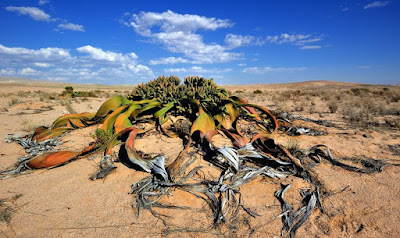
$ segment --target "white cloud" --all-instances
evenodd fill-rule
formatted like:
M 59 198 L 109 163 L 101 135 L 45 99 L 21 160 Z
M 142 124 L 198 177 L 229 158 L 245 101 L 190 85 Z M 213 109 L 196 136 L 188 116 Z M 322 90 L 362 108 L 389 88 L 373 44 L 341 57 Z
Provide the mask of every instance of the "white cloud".
M 33 19 L 37 21 L 53 22 L 58 21 L 62 21 L 66 22 L 66 20 L 62 20 L 58 18 L 52 18 L 51 15 L 50 15 L 46 13 L 41 9 L 34 7 L 19 7 L 9 6 L 5 8 L 6 10 L 12 12 L 16 12 L 21 15 L 27 15 L 31 17 Z M 84 26 L 82 25 L 75 24 L 71 23 L 60 23 L 62 24 L 58 24 L 57 28 L 55 30 L 61 29 L 74 31 L 78 31 L 85 32 Z M 38 5 L 43 5 L 49 3 L 49 1 L 45 0 L 40 0 Z
M 130 64 L 135 63 L 138 57 L 135 53 L 121 54 L 123 53 L 117 53 L 109 51 L 103 51 L 102 49 L 93 47 L 94 46 L 87 45 L 82 47 L 77 48 L 77 51 L 84 53 L 87 53 L 91 59 L 102 61 L 115 62 L 125 64 Z
M 273 72 L 292 72 L 303 71 L 307 69 L 306 67 L 291 67 L 293 68 L 287 67 L 250 67 L 252 68 L 247 68 L 243 69 L 243 72 L 247 73 L 260 74 L 268 73 Z
M 82 25 L 75 24 L 71 23 L 66 23 L 64 24 L 60 24 L 56 27 L 58 28 L 68 30 L 76 31 L 85 32 L 84 26 Z
M 220 69 L 214 68 L 210 69 L 206 69 L 202 67 L 198 66 L 194 66 L 190 68 L 170 68 L 164 69 L 164 72 L 169 73 L 187 73 L 188 75 L 195 74 L 219 74 L 223 73 L 230 72 L 233 70 L 229 68 L 225 69 Z
M 300 34 L 292 35 L 285 33 L 284 33 L 280 35 L 280 39 L 278 43 L 280 44 L 287 43 L 292 43 L 298 41 L 304 40 L 310 37 L 310 35 L 304 35 Z
M 44 5 L 50 3 L 50 0 L 39 0 L 38 4 L 40 5 Z
M 58 48 L 44 48 L 36 50 L 18 47 L 7 47 L 0 44 L 0 75 L 8 76 L 46 79 L 51 80 L 67 80 L 77 82 L 91 82 L 100 83 L 99 80 L 111 80 L 109 81 L 101 81 L 103 83 L 115 82 L 115 80 L 120 80 L 116 83 L 139 83 L 138 80 L 149 80 L 154 78 L 154 73 L 149 67 L 137 63 L 138 56 L 134 53 L 130 53 L 124 54 L 105 50 L 88 45 L 73 50 Z M 70 55 L 74 53 L 77 55 Z
M 228 46 L 231 49 L 239 47 L 244 46 L 250 45 L 255 39 L 255 37 L 253 36 L 245 36 L 232 34 L 228 34 L 227 36 L 226 34 L 225 42 Z
M 32 64 L 36 65 L 35 66 L 43 68 L 47 68 L 53 65 L 49 63 L 44 63 L 36 62 Z
M 147 12 L 142 12 L 138 14 L 134 14 L 132 18 L 132 22 L 129 23 L 138 33 L 142 35 L 151 36 L 151 27 L 158 26 L 162 32 L 193 32 L 200 29 L 207 30 L 215 30 L 219 28 L 224 28 L 231 27 L 233 24 L 228 20 L 224 20 L 195 15 L 185 14 L 178 14 L 169 10 L 163 13 Z
M 322 47 L 318 45 L 303 45 L 305 46 L 301 46 L 299 49 L 305 50 L 314 49 L 319 49 Z
M 56 48 L 57 47 L 42 48 L 38 50 L 34 50 L 25 48 L 17 47 L 7 47 L 0 44 L 0 65 L 7 66 L 5 65 L 12 66 L 17 66 L 29 64 L 40 63 L 47 63 L 68 61 L 72 59 L 68 49 Z
M 53 20 L 50 15 L 46 13 L 42 10 L 38 8 L 34 7 L 19 7 L 9 6 L 5 8 L 8 11 L 12 12 L 16 12 L 22 15 L 27 15 L 31 17 L 33 19 L 39 21 L 46 21 L 48 22 Z
M 366 5 L 365 7 L 364 5 L 364 9 L 374 8 L 379 7 L 383 7 L 389 5 L 390 1 L 375 1 L 371 3 Z
M 176 53 L 182 53 L 187 57 L 196 61 L 205 63 L 226 62 L 240 58 L 241 55 L 237 53 L 229 52 L 229 49 L 216 43 L 208 44 L 204 43 L 202 36 L 195 32 L 199 30 L 209 30 L 214 31 L 220 28 L 226 28 L 234 25 L 228 20 L 225 20 L 213 18 L 209 18 L 202 16 L 186 14 L 178 14 L 169 10 L 163 13 L 147 12 L 142 12 L 138 14 L 134 14 L 131 20 L 125 24 L 132 27 L 139 34 L 145 37 L 148 37 L 159 43 L 163 44 L 169 51 Z
M 256 45 L 261 46 L 266 43 L 275 44 L 290 44 L 298 46 L 301 49 L 318 49 L 323 47 L 316 45 L 309 45 L 307 44 L 318 42 L 323 40 L 323 36 L 317 36 L 298 34 L 291 34 L 283 33 L 279 35 L 267 36 L 265 38 L 250 36 L 244 36 L 240 35 L 228 34 L 225 39 L 228 48 L 232 49 L 243 46 L 252 45 Z
M 30 68 L 24 68 L 19 71 L 19 72 L 22 76 L 33 75 L 37 75 L 38 73 L 38 71 L 34 69 Z
M 167 64 L 169 65 L 181 63 L 188 63 L 189 61 L 189 60 L 179 57 L 168 57 L 166 58 L 161 58 L 154 60 L 150 60 L 150 65 L 163 65 Z

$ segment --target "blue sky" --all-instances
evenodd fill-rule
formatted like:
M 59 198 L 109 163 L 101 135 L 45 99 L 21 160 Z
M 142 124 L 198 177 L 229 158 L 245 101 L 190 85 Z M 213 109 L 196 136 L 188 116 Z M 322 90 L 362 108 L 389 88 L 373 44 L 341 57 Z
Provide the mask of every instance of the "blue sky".
M 0 5 L 0 76 L 18 77 L 82 83 L 119 84 L 135 84 L 148 81 L 160 75 L 178 75 L 181 79 L 192 74 L 212 78 L 218 83 L 225 84 L 280 83 L 314 80 L 326 80 L 382 84 L 400 84 L 400 6 L 398 1 L 351 0 L 327 1 L 164 1 L 106 1 L 3 0 Z

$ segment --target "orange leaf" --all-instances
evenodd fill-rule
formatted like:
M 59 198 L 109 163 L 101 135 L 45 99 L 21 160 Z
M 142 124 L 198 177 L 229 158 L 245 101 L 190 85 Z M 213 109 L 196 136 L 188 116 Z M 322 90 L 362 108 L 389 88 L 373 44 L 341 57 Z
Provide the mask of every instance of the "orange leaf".
M 60 152 L 48 152 L 40 155 L 31 160 L 27 163 L 27 166 L 34 169 L 46 168 L 55 166 L 63 164 L 73 159 L 79 155 L 80 155 L 80 152 L 62 151 L 58 151 Z
M 115 121 L 115 125 L 114 123 L 115 129 L 115 133 L 118 133 L 123 130 L 132 126 L 132 124 L 129 118 L 132 112 L 141 108 L 141 106 L 137 104 L 134 104 L 130 106 L 128 110 L 120 114 Z
M 112 113 L 106 117 L 106 119 L 103 124 L 101 128 L 103 130 L 107 133 L 111 133 L 114 134 L 113 131 L 115 122 L 118 116 L 127 109 L 130 105 L 129 104 L 127 105 L 122 106 L 117 109 Z

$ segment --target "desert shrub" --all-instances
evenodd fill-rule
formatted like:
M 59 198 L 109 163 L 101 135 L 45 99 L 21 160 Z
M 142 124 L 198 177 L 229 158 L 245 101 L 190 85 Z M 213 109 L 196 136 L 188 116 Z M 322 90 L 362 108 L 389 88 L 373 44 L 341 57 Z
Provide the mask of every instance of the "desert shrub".
M 366 88 L 352 88 L 350 91 L 356 96 L 363 96 L 369 93 L 370 91 L 370 89 Z
M 65 92 L 67 93 L 71 93 L 69 94 L 73 93 L 74 89 L 72 88 L 74 87 L 69 86 L 65 87 Z
M 27 132 L 31 132 L 35 130 L 37 127 L 37 125 L 33 123 L 31 119 L 22 119 L 21 125 L 22 123 L 23 128 L 22 130 Z
M 385 125 L 391 127 L 396 128 L 400 128 L 400 120 L 397 118 L 387 118 L 383 119 L 385 120 Z
M 299 140 L 291 138 L 287 141 L 287 148 L 291 154 L 295 155 L 299 153 L 300 151 L 301 153 L 300 144 L 301 144 Z
M 312 105 L 308 107 L 308 113 L 311 114 L 316 113 L 316 108 L 315 104 L 310 104 Z
M 330 113 L 336 113 L 338 109 L 338 104 L 336 100 L 330 100 L 328 103 L 328 108 Z
M 261 94 L 264 92 L 261 90 L 256 89 L 258 90 L 253 91 L 253 94 Z
M 76 112 L 72 106 L 71 100 L 67 98 L 68 99 L 60 99 L 60 102 L 63 107 L 64 105 L 66 109 L 69 113 L 73 114 L 77 113 Z
M 242 90 L 236 90 L 235 93 L 244 93 L 244 91 Z
M 304 101 L 300 101 L 302 102 L 297 103 L 294 108 L 295 111 L 299 112 L 304 111 L 306 107 L 306 103 Z
M 8 103 L 9 106 L 13 106 L 18 104 L 21 103 L 18 98 L 14 97 L 12 97 Z

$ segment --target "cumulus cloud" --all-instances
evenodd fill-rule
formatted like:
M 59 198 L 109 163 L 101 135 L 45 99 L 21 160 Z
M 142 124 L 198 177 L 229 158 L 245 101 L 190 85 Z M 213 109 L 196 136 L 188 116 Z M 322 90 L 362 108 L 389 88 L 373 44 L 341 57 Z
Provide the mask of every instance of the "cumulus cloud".
M 100 48 L 96 48 L 92 46 L 88 45 L 80 47 L 76 50 L 83 53 L 87 53 L 89 55 L 88 57 L 94 60 L 105 61 L 110 62 L 114 62 L 122 64 L 126 64 L 126 65 L 135 63 L 138 57 L 135 53 L 131 53 L 125 54 L 108 51 L 105 51 Z
M 242 71 L 246 73 L 261 74 L 273 72 L 294 72 L 303 71 L 307 69 L 306 67 L 252 67 L 250 68 L 246 68 Z
M 61 62 L 70 61 L 72 58 L 68 49 L 53 47 L 43 48 L 36 50 L 29 49 L 20 47 L 7 47 L 0 44 L 0 64 L 4 66 L 6 65 L 11 66 L 17 66 L 26 64 L 43 63 Z
M 22 15 L 27 15 L 33 19 L 37 21 L 44 21 L 48 22 L 53 20 L 50 15 L 46 13 L 42 10 L 38 8 L 34 7 L 19 7 L 9 6 L 5 8 L 8 11 L 12 12 L 16 12 Z
M 80 47 L 74 50 L 59 48 L 44 48 L 36 50 L 18 47 L 7 47 L 0 44 L 0 76 L 7 76 L 35 78 L 54 80 L 67 80 L 81 82 L 94 82 L 99 83 L 99 80 L 110 80 L 101 83 L 115 82 L 115 80 L 122 80 L 117 83 L 139 83 L 135 80 L 148 80 L 154 78 L 154 73 L 150 68 L 137 62 L 138 57 L 134 52 L 125 54 L 105 50 L 88 45 Z
M 75 24 L 71 23 L 62 23 L 64 24 L 60 24 L 56 27 L 58 28 L 66 30 L 76 31 L 85 32 L 84 26 L 82 25 Z
M 371 3 L 370 3 L 365 6 L 364 5 L 364 9 L 374 8 L 379 7 L 383 7 L 389 5 L 390 1 L 375 1 Z
M 151 28 L 156 26 L 160 28 L 160 31 L 165 32 L 194 32 L 200 29 L 207 30 L 215 30 L 219 28 L 225 28 L 233 26 L 233 25 L 229 20 L 225 20 L 213 18 L 209 18 L 202 16 L 186 14 L 178 14 L 169 10 L 163 13 L 147 12 L 142 12 L 138 14 L 134 14 L 130 23 L 130 24 L 138 33 L 142 35 L 151 36 L 152 34 Z
M 195 33 L 199 30 L 203 30 L 214 31 L 218 29 L 232 27 L 233 23 L 228 20 L 209 18 L 203 16 L 186 14 L 179 14 L 169 10 L 163 13 L 147 12 L 142 12 L 138 14 L 134 14 L 129 22 L 124 23 L 131 27 L 140 35 L 151 38 L 156 42 L 163 44 L 169 51 L 176 53 L 182 53 L 187 57 L 196 61 L 205 63 L 226 62 L 240 58 L 240 54 L 227 51 L 230 49 L 218 44 L 208 44 L 204 43 L 202 35 Z
M 181 63 L 188 63 L 189 61 L 189 60 L 179 57 L 167 57 L 165 58 L 161 58 L 154 60 L 150 60 L 149 64 L 150 63 L 152 65 L 171 65 Z

